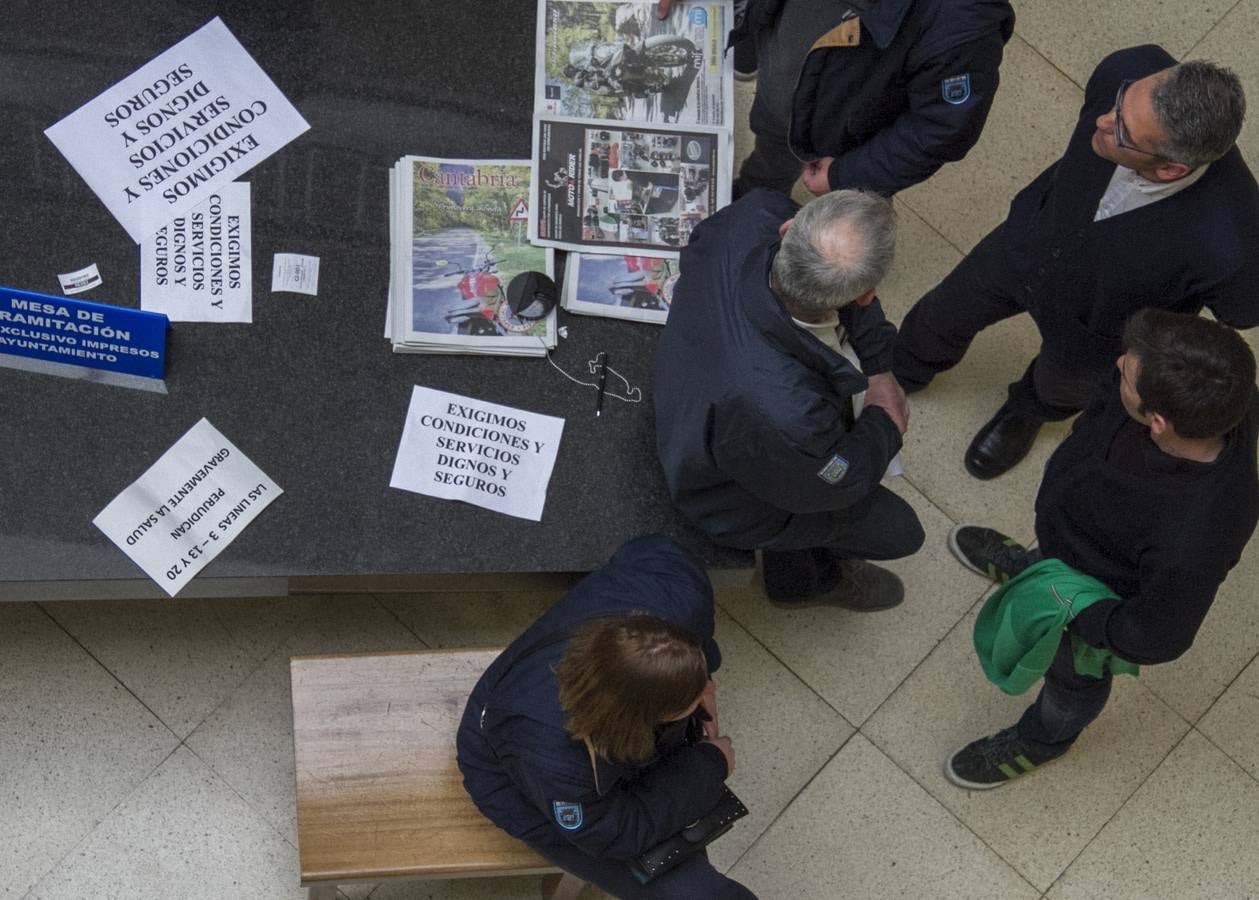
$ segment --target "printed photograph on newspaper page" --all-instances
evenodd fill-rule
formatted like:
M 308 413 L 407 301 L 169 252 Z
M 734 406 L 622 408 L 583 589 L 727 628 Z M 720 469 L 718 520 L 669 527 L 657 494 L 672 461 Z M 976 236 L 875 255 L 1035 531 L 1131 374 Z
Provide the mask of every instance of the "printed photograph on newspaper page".
M 573 313 L 664 324 L 671 305 L 673 289 L 679 273 L 677 260 L 658 257 L 628 255 L 616 256 L 582 253 L 568 255 L 563 284 L 562 306 Z
M 535 111 L 541 114 L 665 124 L 731 126 L 733 115 L 733 64 L 723 56 L 731 9 L 728 2 L 699 3 L 675 2 L 667 19 L 658 19 L 655 0 L 610 3 L 605 0 L 539 0 Z
M 534 122 L 534 152 L 536 165 L 534 214 L 530 219 L 530 237 L 541 244 L 566 249 L 610 253 L 651 254 L 672 257 L 687 243 L 692 227 L 730 200 L 730 132 L 694 126 L 684 130 L 611 125 L 596 120 L 538 119 Z

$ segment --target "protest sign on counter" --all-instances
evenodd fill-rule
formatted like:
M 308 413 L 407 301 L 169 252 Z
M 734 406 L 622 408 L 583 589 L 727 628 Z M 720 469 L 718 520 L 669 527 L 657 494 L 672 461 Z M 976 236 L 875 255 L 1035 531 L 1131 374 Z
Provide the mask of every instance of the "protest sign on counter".
M 178 217 L 141 243 L 141 309 L 164 313 L 173 321 L 204 322 L 252 322 L 252 292 L 250 184 L 242 182 L 233 182 L 224 185 L 186 215 Z
M 540 521 L 565 420 L 418 386 L 414 390 L 389 486 L 435 497 L 459 500 L 516 517 Z
M 170 596 L 175 596 L 200 570 L 221 553 L 283 490 L 203 417 L 148 469 L 98 514 L 92 522 Z
M 137 243 L 209 198 L 224 184 L 233 181 L 308 129 L 308 124 L 218 17 L 47 129 L 45 133 Z

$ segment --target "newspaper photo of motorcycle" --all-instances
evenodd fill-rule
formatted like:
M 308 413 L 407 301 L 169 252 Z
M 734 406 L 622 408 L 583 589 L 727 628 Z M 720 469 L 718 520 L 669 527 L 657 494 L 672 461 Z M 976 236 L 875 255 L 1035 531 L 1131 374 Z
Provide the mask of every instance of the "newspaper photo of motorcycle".
M 646 256 L 610 256 L 582 253 L 570 255 L 564 285 L 563 307 L 572 312 L 664 324 L 672 301 L 674 286 L 679 276 L 677 260 Z
M 666 123 L 727 125 L 732 93 L 731 77 L 721 52 L 727 22 L 725 4 L 677 3 L 665 21 L 655 16 L 655 2 L 605 2 L 601 0 L 542 0 L 539 12 L 539 41 L 543 42 L 538 77 L 540 110 L 553 114 L 614 120 Z

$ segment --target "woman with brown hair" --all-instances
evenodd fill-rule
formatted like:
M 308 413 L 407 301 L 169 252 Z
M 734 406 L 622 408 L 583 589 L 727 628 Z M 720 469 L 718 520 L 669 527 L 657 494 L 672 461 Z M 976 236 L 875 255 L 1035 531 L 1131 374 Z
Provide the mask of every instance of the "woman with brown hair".
M 632 874 L 625 863 L 681 831 L 716 807 L 735 763 L 731 739 L 719 732 L 714 687 L 708 676 L 719 666 L 711 587 L 701 567 L 670 539 L 653 535 L 626 543 L 605 566 L 587 577 L 505 650 L 483 675 L 470 698 L 457 737 L 459 764 L 471 799 L 488 818 L 562 868 L 620 898 L 728 898 L 744 900 L 755 895 L 715 870 L 702 852 L 644 886 Z

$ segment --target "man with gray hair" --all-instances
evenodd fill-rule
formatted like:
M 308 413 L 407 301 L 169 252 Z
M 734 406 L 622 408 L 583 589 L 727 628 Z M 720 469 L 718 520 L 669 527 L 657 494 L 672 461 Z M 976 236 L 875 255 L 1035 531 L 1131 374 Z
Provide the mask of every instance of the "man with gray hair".
M 910 505 L 879 483 L 899 449 L 909 416 L 904 394 L 889 373 L 894 326 L 887 322 L 873 292 L 893 261 L 896 222 L 890 202 L 874 194 L 836 190 L 800 207 L 780 193 L 756 189 L 698 225 L 682 253 L 671 311 L 657 351 L 655 397 L 658 452 L 675 505 L 695 524 L 721 545 L 763 550 L 763 573 L 768 599 L 785 609 L 824 604 L 862 610 L 888 609 L 903 599 L 903 586 L 893 574 L 866 561 L 909 556 L 921 546 L 924 533 Z
M 1149 45 L 1116 52 L 1102 61 L 1088 82 L 1083 110 L 1064 156 L 1014 198 L 1006 221 L 984 238 L 941 284 L 923 297 L 907 314 L 896 340 L 894 373 L 908 391 L 924 388 L 934 375 L 958 363 L 980 329 L 1025 311 L 1031 314 L 1041 333 L 1040 351 L 993 418 L 978 431 L 965 455 L 964 465 L 975 478 L 993 478 L 1009 470 L 1026 455 L 1045 421 L 1066 419 L 1082 409 L 1119 354 L 1123 322 L 1146 306 L 1193 314 L 1206 307 L 1220 320 L 1238 329 L 1259 325 L 1259 188 L 1234 144 L 1244 119 L 1246 99 L 1234 73 L 1205 61 L 1179 64 L 1160 47 Z

